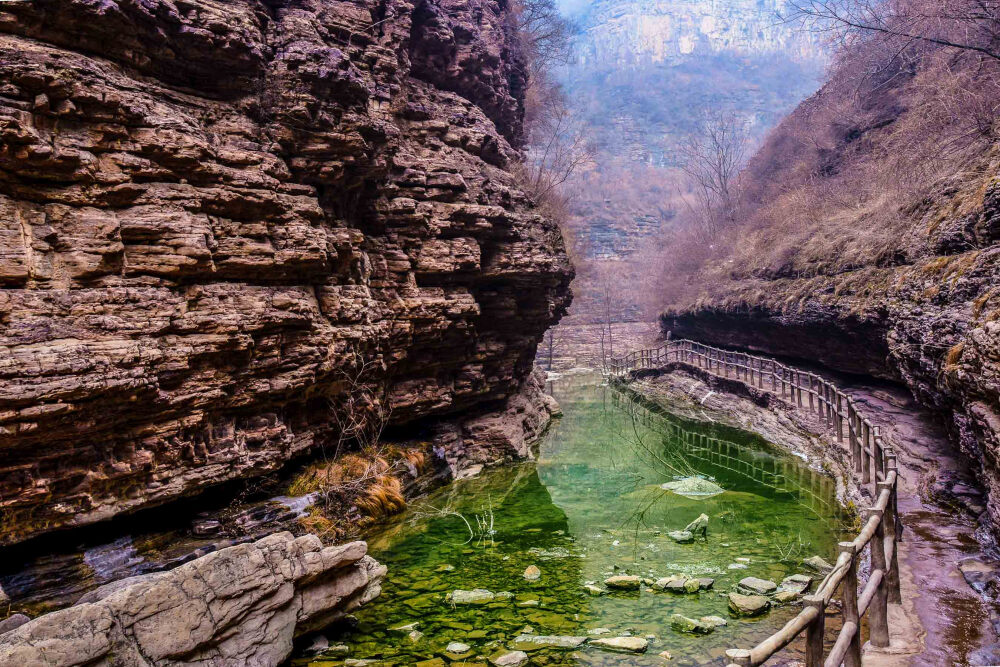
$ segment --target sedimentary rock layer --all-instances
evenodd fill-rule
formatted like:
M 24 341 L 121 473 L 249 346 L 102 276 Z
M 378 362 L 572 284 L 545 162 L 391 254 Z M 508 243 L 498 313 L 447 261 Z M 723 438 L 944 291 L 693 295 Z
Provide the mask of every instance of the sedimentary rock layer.
M 293 638 L 338 619 L 356 607 L 378 596 L 385 569 L 369 556 L 364 541 L 324 548 L 316 536 L 293 537 L 290 533 L 277 533 L 253 543 L 234 546 L 202 557 L 170 571 L 120 581 L 86 595 L 77 605 L 42 616 L 0 636 L 0 664 L 41 665 L 48 667 L 69 667 L 98 664 L 137 665 L 279 665 L 291 654 Z
M 397 425 L 464 412 L 501 409 L 525 382 L 539 337 L 566 309 L 571 270 L 556 226 L 537 212 L 511 175 L 521 137 L 524 70 L 501 0 L 356 0 L 209 0 L 193 3 L 170 0 L 37 0 L 0 6 L 0 545 L 57 528 L 83 524 L 192 493 L 228 479 L 265 473 L 337 436 L 337 411 L 381 402 Z

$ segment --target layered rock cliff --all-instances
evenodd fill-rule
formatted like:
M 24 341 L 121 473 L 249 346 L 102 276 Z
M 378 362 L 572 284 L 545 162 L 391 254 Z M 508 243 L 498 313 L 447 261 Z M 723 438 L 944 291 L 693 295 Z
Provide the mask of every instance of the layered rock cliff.
M 263 474 L 338 437 L 333 413 L 357 402 L 382 402 L 394 426 L 509 410 L 530 371 L 537 341 L 566 308 L 571 270 L 556 226 L 537 212 L 510 174 L 522 136 L 524 69 L 502 0 L 355 0 L 103 0 L 39 0 L 0 5 L 0 475 L 1 544 L 168 501 L 230 479 Z M 544 417 L 521 417 L 532 429 Z

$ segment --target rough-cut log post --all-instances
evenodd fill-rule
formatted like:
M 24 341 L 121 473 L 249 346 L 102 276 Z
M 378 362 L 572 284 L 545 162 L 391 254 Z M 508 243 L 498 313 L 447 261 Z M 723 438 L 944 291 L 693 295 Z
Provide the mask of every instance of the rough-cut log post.
M 848 569 L 842 584 L 843 619 L 845 624 L 851 622 L 855 624 L 855 631 L 845 655 L 843 664 L 847 667 L 861 667 L 861 621 L 859 612 L 857 592 L 858 584 L 856 550 L 853 542 L 839 542 L 839 552 L 849 554 L 850 558 Z
M 750 650 L 740 649 L 730 649 L 726 651 L 726 656 L 729 662 L 729 667 L 734 665 L 738 667 L 749 667 L 752 665 L 751 654 Z
M 890 642 L 888 627 L 887 604 L 888 595 L 887 568 L 885 556 L 885 520 L 883 511 L 871 508 L 865 512 L 863 519 L 866 523 L 873 516 L 877 516 L 879 520 L 875 535 L 870 542 L 871 558 L 871 569 L 873 573 L 879 570 L 883 573 L 883 577 L 873 597 L 869 607 L 869 640 L 874 647 L 881 648 L 888 647 Z
M 876 469 L 879 474 L 884 476 L 885 472 L 885 453 L 881 436 L 881 427 L 875 425 L 874 430 L 875 454 Z
M 863 438 L 862 447 L 862 452 L 863 462 L 862 466 L 863 484 L 868 485 L 871 481 L 871 476 L 872 458 L 871 454 L 872 448 L 871 428 L 869 424 L 866 420 L 862 419 L 861 425 Z
M 898 472 L 896 484 L 891 486 L 890 500 L 887 513 L 885 530 L 894 543 L 891 560 L 887 562 L 888 597 L 889 601 L 895 604 L 901 603 L 901 597 L 898 564 L 898 547 L 900 540 L 901 526 L 899 522 L 897 498 L 898 480 Z M 886 476 L 896 471 L 896 458 L 894 454 L 887 450 Z M 888 482 L 882 482 L 879 487 Z
M 849 404 L 849 422 L 848 426 L 850 435 L 852 454 L 854 458 L 854 469 L 855 473 L 861 473 L 863 469 L 863 464 L 861 442 L 858 434 L 860 421 L 858 413 L 852 401 Z
M 842 409 L 843 403 L 842 396 L 838 391 L 836 394 L 836 421 L 837 437 L 839 442 L 843 442 L 844 438 L 844 432 L 843 413 Z
M 810 373 L 809 377 L 808 402 L 810 412 L 815 412 L 814 389 L 814 378 Z
M 819 667 L 823 665 L 825 622 L 825 610 L 822 596 L 814 596 L 803 597 L 804 607 L 815 607 L 819 610 L 816 619 L 807 627 L 806 638 L 806 667 Z

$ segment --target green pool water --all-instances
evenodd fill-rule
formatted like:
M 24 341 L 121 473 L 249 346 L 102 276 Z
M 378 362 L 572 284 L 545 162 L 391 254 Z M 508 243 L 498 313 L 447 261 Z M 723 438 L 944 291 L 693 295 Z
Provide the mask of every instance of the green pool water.
M 347 646 L 347 658 L 385 665 L 476 663 L 514 647 L 513 639 L 528 626 L 535 635 L 587 635 L 603 627 L 613 636 L 630 635 L 649 638 L 649 650 L 643 655 L 609 653 L 585 644 L 576 649 L 527 650 L 532 665 L 674 665 L 721 664 L 725 648 L 749 647 L 782 626 L 800 609 L 795 604 L 775 608 L 759 619 L 738 619 L 728 614 L 726 594 L 742 577 L 754 576 L 778 582 L 787 575 L 807 571 L 800 562 L 815 553 L 832 560 L 844 526 L 831 481 L 752 434 L 713 424 L 687 421 L 665 414 L 653 414 L 597 382 L 552 389 L 565 414 L 540 443 L 537 461 L 485 472 L 476 478 L 457 482 L 415 503 L 398 520 L 368 537 L 372 554 L 389 568 L 381 597 L 356 613 L 357 623 L 328 629 L 330 644 Z M 715 578 L 714 590 L 682 595 L 648 589 L 591 596 L 582 586 L 616 574 L 633 574 L 652 579 L 677 574 Z M 711 498 L 684 498 L 661 488 L 661 484 L 692 474 L 714 480 L 726 491 Z M 674 612 L 693 617 L 715 615 L 727 618 L 729 624 L 704 637 L 672 631 L 669 619 Z M 510 593 L 514 596 L 479 605 L 453 605 L 445 599 L 450 591 L 478 589 Z M 711 518 L 707 538 L 677 545 L 666 533 L 682 528 L 703 512 Z M 346 657 L 332 653 L 294 659 L 296 665 L 343 665 Z M 472 647 L 467 655 L 447 655 L 446 645 L 459 641 Z M 542 573 L 536 581 L 525 580 L 524 570 L 534 564 Z M 419 636 L 391 628 L 416 622 Z M 668 664 L 657 654 L 668 650 L 674 658 Z

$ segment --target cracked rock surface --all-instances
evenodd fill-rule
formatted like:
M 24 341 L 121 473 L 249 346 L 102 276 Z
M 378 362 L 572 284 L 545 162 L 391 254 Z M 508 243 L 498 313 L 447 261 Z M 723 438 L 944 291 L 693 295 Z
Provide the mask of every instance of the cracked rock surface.
M 318 537 L 310 535 L 296 538 L 289 533 L 278 533 L 257 541 L 226 548 L 171 570 L 120 581 L 90 593 L 76 605 L 42 616 L 0 636 L 0 664 L 40 665 L 47 667 L 71 667 L 96 664 L 135 665 L 279 665 L 290 655 L 294 637 L 323 626 L 378 596 L 385 568 L 369 556 L 364 541 L 324 548 Z

